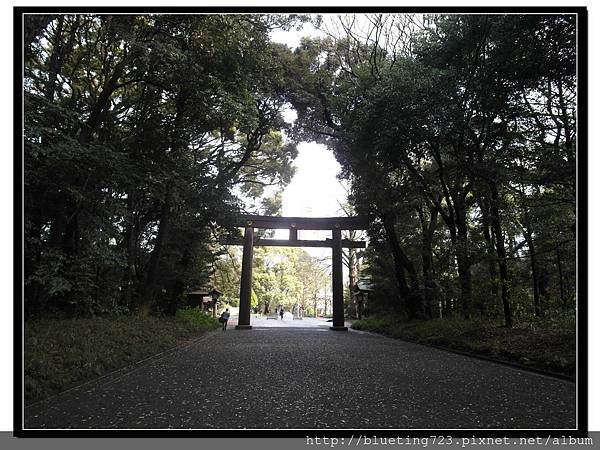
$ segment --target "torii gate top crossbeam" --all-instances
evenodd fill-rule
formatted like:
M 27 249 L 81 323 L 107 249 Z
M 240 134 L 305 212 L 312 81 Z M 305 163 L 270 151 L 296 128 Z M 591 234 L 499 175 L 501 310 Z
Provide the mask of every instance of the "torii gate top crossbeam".
M 334 229 L 349 230 L 360 230 L 368 228 L 368 219 L 362 216 L 346 217 L 311 218 L 301 217 L 260 216 L 256 215 L 244 215 L 239 217 L 234 226 L 273 229 L 289 229 L 312 230 L 330 230 Z

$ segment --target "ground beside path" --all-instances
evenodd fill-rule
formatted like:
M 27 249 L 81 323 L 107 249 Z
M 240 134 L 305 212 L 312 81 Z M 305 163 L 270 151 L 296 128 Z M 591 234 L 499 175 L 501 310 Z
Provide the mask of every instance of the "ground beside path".
M 511 428 L 575 428 L 575 384 L 460 355 L 367 333 L 330 331 L 327 321 L 314 319 L 287 321 L 252 318 L 253 330 L 235 330 L 235 322 L 231 320 L 227 332 L 216 331 L 185 347 L 149 361 L 128 372 L 119 372 L 25 408 L 25 429 L 48 428 L 173 428 L 177 429 L 234 428 L 360 429 L 375 428 Z

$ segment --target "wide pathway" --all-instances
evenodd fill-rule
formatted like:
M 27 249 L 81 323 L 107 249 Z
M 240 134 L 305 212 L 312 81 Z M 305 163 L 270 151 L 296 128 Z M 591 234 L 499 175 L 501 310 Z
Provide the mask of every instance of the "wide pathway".
M 121 371 L 26 408 L 25 429 L 50 428 L 159 428 L 207 429 L 252 428 L 256 429 L 293 428 L 299 429 L 456 428 L 571 428 L 575 426 L 575 384 L 484 361 L 366 333 L 330 331 L 325 320 L 309 319 L 285 322 L 263 319 L 251 319 L 255 329 L 218 331 L 206 335 L 192 344 L 148 361 L 129 371 Z

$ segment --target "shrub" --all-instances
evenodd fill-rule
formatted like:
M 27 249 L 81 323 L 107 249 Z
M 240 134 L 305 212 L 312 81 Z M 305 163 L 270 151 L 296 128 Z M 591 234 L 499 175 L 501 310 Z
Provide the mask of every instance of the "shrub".
M 176 313 L 176 318 L 187 321 L 195 326 L 199 327 L 199 330 L 206 331 L 216 329 L 220 327 L 218 320 L 209 315 L 202 311 L 198 308 L 187 307 L 183 309 L 179 309 Z
M 396 338 L 468 352 L 537 368 L 542 370 L 560 373 L 571 376 L 575 373 L 575 336 L 574 317 L 554 312 L 551 318 L 546 317 L 542 320 L 531 316 L 528 322 L 523 321 L 511 329 L 503 327 L 499 321 L 487 320 L 465 320 L 458 318 L 435 319 L 426 321 L 404 321 L 397 315 L 373 316 L 353 323 L 351 328 L 376 332 Z
M 26 321 L 25 326 L 24 380 L 25 384 L 25 397 L 27 401 L 38 399 L 60 391 L 75 383 L 91 379 L 109 371 L 122 367 L 177 345 L 181 340 L 219 327 L 219 322 L 198 310 L 187 309 L 176 312 L 175 317 L 144 317 L 136 315 L 70 319 L 58 318 L 44 318 Z

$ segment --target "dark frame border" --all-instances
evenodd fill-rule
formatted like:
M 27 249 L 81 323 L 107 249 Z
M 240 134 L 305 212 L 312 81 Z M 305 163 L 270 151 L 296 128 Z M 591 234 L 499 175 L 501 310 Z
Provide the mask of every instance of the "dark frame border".
M 450 436 L 455 437 L 560 437 L 566 435 L 583 437 L 588 435 L 588 198 L 588 15 L 586 7 L 350 7 L 260 7 L 111 7 L 18 7 L 13 7 L 13 56 L 14 114 L 13 129 L 14 151 L 13 235 L 14 247 L 14 326 L 13 349 L 14 379 L 13 392 L 13 432 L 16 437 L 235 437 L 303 437 L 315 435 L 330 437 L 346 437 L 354 432 L 381 437 L 394 437 L 404 433 L 416 437 Z M 248 13 L 400 13 L 508 14 L 523 13 L 552 14 L 577 14 L 577 87 L 578 144 L 577 156 L 577 339 L 577 429 L 495 430 L 417 430 L 413 429 L 393 430 L 280 429 L 266 430 L 249 429 L 233 430 L 53 430 L 24 429 L 22 423 L 23 411 L 21 394 L 23 381 L 22 366 L 23 361 L 22 346 L 23 320 L 22 309 L 23 285 L 22 232 L 24 224 L 23 211 L 22 123 L 23 112 L 22 69 L 23 59 L 22 36 L 22 15 L 37 13 L 91 13 L 104 14 L 181 13 L 193 14 Z

